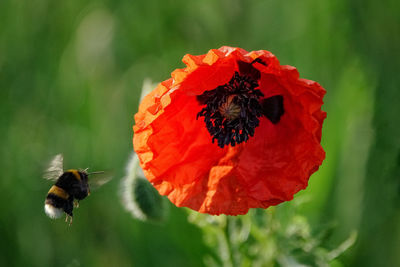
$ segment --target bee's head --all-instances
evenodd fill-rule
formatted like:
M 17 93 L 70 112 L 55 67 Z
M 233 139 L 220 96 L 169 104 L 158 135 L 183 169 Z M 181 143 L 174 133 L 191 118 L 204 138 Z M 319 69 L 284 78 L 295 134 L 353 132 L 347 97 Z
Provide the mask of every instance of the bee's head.
M 88 175 L 89 175 L 87 171 L 88 169 L 89 168 L 82 170 L 80 168 L 79 172 L 81 179 L 83 182 L 88 183 Z

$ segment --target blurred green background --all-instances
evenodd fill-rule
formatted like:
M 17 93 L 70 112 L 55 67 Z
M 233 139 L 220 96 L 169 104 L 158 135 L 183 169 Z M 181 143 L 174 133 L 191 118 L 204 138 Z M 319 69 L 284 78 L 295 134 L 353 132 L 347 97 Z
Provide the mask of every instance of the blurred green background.
M 39 0 L 26 1 L 0 0 L 0 7 L 0 197 L 0 266 L 204 266 L 203 257 L 211 251 L 204 243 L 201 229 L 187 221 L 187 210 L 170 207 L 169 218 L 163 225 L 135 221 L 121 206 L 118 191 L 128 157 L 132 151 L 132 124 L 144 78 L 159 81 L 167 79 L 173 69 L 182 67 L 181 58 L 185 53 L 204 54 L 210 49 L 226 45 L 242 47 L 249 51 L 263 49 L 273 52 L 283 64 L 297 66 L 302 77 L 317 81 L 327 89 L 324 108 L 328 114 L 323 130 L 323 143 L 327 156 L 320 170 L 311 177 L 308 189 L 298 194 L 310 199 L 299 211 L 315 227 L 329 223 L 337 225 L 327 244 L 333 247 L 348 237 L 352 230 L 359 232 L 356 244 L 342 255 L 335 264 L 341 266 L 400 266 L 400 117 L 400 5 L 398 1 L 346 0 L 328 1 L 224 0 L 182 1 L 75 0 L 61 1 Z M 66 168 L 89 167 L 93 170 L 112 170 L 116 178 L 83 201 L 75 212 L 74 224 L 70 228 L 62 220 L 52 221 L 43 212 L 44 199 L 51 184 L 40 178 L 47 161 L 57 153 L 64 153 Z

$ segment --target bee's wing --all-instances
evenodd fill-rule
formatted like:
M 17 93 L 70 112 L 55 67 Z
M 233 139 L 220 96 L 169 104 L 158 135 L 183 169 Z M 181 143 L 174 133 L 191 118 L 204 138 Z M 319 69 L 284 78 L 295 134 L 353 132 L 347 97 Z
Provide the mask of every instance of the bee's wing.
M 96 172 L 88 173 L 89 176 L 88 183 L 91 190 L 95 190 L 107 183 L 112 179 L 112 175 L 110 173 L 102 171 L 100 171 Z
M 44 173 L 43 176 L 44 179 L 55 181 L 56 180 L 63 174 L 63 156 L 62 154 L 58 154 L 52 159 Z

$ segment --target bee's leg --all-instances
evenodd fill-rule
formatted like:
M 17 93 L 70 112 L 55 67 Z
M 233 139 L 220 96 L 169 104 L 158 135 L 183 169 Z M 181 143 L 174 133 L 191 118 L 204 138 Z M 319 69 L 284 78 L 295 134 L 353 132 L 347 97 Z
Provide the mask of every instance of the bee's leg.
M 69 226 L 71 226 L 72 225 L 73 217 L 72 215 L 66 214 L 66 217 L 65 222 L 68 223 L 68 218 L 69 220 Z
M 70 218 L 69 226 L 70 225 L 72 224 L 73 211 L 72 213 L 74 204 L 73 199 L 71 196 L 67 201 L 65 201 L 64 207 L 64 211 L 66 214 L 66 220 L 64 221 L 68 222 L 68 218 Z
M 75 208 L 79 208 L 79 201 L 77 200 L 74 201 L 74 206 Z

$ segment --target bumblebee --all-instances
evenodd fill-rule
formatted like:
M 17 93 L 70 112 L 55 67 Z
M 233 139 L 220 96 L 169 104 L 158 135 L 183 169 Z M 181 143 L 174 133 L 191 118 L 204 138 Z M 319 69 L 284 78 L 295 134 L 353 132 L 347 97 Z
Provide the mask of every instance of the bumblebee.
M 93 181 L 88 179 L 89 175 L 99 174 L 103 174 L 103 171 L 87 173 L 87 169 L 82 170 L 72 169 L 64 171 L 63 168 L 63 156 L 60 153 L 53 158 L 44 174 L 44 178 L 48 180 L 55 181 L 55 184 L 49 190 L 45 200 L 44 211 L 50 218 L 55 219 L 60 218 L 65 212 L 66 216 L 66 223 L 70 219 L 69 223 L 71 226 L 73 215 L 73 207 L 79 207 L 79 201 L 90 195 L 90 187 L 93 185 L 99 186 L 109 181 L 109 178 L 98 179 Z

